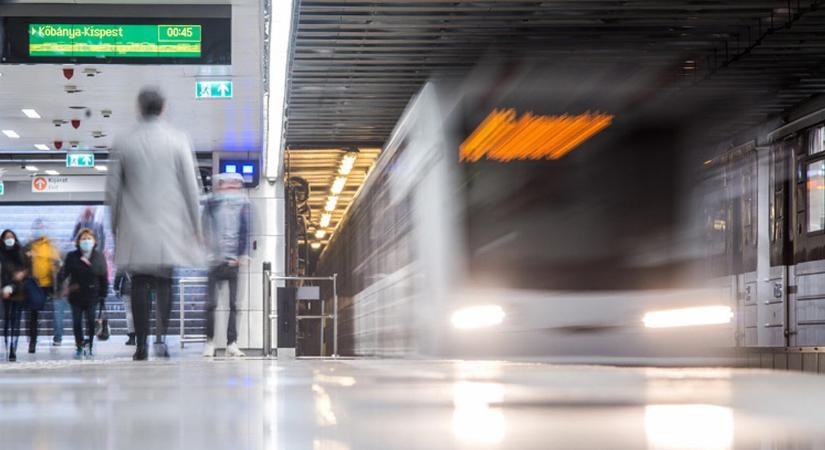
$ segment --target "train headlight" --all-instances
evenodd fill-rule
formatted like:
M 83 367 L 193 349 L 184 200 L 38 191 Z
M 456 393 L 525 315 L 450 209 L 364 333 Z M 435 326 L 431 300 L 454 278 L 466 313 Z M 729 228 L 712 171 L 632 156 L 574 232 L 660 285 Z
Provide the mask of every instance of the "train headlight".
M 722 324 L 731 322 L 733 315 L 731 308 L 727 306 L 707 306 L 705 307 L 697 307 L 657 311 L 649 312 L 644 315 L 643 320 L 645 327 L 650 328 L 664 328 L 705 325 Z
M 482 305 L 478 306 L 469 307 L 457 310 L 452 314 L 451 319 L 452 324 L 456 329 L 465 330 L 487 327 L 501 324 L 506 314 L 503 309 L 497 305 Z

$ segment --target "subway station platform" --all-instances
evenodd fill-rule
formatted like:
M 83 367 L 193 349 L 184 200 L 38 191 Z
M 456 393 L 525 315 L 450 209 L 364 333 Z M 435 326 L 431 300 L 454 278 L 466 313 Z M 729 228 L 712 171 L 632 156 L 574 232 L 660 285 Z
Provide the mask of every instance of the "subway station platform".
M 546 449 L 645 449 L 824 449 L 825 439 L 821 419 L 825 413 L 825 380 L 820 376 L 791 372 L 711 368 L 642 368 L 485 361 L 407 360 L 284 360 L 256 358 L 203 360 L 196 344 L 181 351 L 170 341 L 173 358 L 133 363 L 120 337 L 100 345 L 95 360 L 72 360 L 70 348 L 41 349 L 34 359 L 25 354 L 17 364 L 0 363 L 0 433 L 3 449 L 330 449 L 451 449 L 455 448 Z

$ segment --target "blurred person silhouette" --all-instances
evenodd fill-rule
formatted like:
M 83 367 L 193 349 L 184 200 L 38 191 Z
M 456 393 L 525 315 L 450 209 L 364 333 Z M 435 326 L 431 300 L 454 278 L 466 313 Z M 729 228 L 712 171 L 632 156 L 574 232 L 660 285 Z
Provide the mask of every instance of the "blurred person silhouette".
M 165 99 L 157 89 L 144 87 L 138 95 L 139 123 L 129 132 L 115 140 L 110 157 L 113 163 L 107 179 L 106 202 L 111 208 L 112 229 L 116 238 L 115 265 L 120 269 L 130 272 L 132 276 L 132 303 L 137 347 L 132 359 L 145 361 L 148 357 L 147 340 L 149 330 L 150 294 L 154 292 L 160 314 L 159 334 L 165 335 L 171 310 L 171 290 L 173 269 L 177 267 L 190 267 L 203 265 L 203 256 L 200 244 L 199 190 L 193 153 L 188 138 L 182 133 L 161 120 Z M 162 341 L 156 348 L 160 356 L 169 357 L 168 348 Z
M 123 302 L 123 306 L 126 313 L 126 318 L 128 335 L 128 339 L 125 345 L 130 346 L 136 345 L 136 338 L 134 324 L 134 317 L 132 311 L 131 293 L 132 285 L 131 273 L 122 270 L 118 270 L 115 276 L 114 285 L 114 291 L 117 297 Z
M 79 358 L 84 355 L 93 356 L 93 340 L 95 332 L 95 311 L 98 306 L 103 307 L 108 291 L 107 265 L 104 256 L 98 251 L 95 233 L 91 229 L 85 228 L 80 230 L 75 242 L 75 250 L 67 254 L 59 277 L 59 284 L 63 285 L 67 281 L 66 293 L 72 309 L 72 318 L 76 349 L 74 357 Z M 83 325 L 83 318 L 86 323 L 86 337 L 84 340 Z
M 16 235 L 12 230 L 6 229 L 0 235 L 1 240 L 0 247 L 0 276 L 2 297 L 4 313 L 4 340 L 8 361 L 16 361 L 16 350 L 20 332 L 21 316 L 25 301 L 25 293 L 23 282 L 29 272 L 29 263 Z
M 202 356 L 211 357 L 215 356 L 215 346 L 213 341 L 215 325 L 215 311 L 218 303 L 217 294 L 218 284 L 223 281 L 228 282 L 229 296 L 229 315 L 227 327 L 227 339 L 226 356 L 245 356 L 237 345 L 237 285 L 239 268 L 248 256 L 248 241 L 250 206 L 249 201 L 241 190 L 244 183 L 243 177 L 236 173 L 220 173 L 213 180 L 216 191 L 208 199 L 204 208 L 202 222 L 204 237 L 209 257 L 209 272 L 206 331 L 207 339 Z
M 106 245 L 104 226 L 101 212 L 102 208 L 95 208 L 87 206 L 82 211 L 75 225 L 72 235 L 72 241 L 77 241 L 78 233 L 83 229 L 89 229 L 93 231 L 97 237 L 97 248 L 101 253 L 105 253 Z
M 46 295 L 48 299 L 53 301 L 55 321 L 54 342 L 59 343 L 62 339 L 63 313 L 59 310 L 62 305 L 57 305 L 56 279 L 60 263 L 60 253 L 47 235 L 45 225 L 42 218 L 36 218 L 32 225 L 32 239 L 26 246 L 24 251 L 31 262 L 32 277 Z M 30 308 L 28 324 L 29 346 L 28 353 L 35 353 L 39 327 L 39 310 Z

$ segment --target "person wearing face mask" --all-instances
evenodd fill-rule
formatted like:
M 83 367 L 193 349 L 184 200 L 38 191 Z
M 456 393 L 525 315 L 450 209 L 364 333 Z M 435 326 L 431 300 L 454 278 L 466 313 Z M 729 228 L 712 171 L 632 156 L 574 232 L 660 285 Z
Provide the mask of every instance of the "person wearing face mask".
M 75 250 L 67 254 L 59 278 L 61 286 L 68 279 L 68 300 L 72 310 L 73 328 L 76 347 L 75 357 L 93 356 L 93 339 L 95 332 L 95 310 L 98 305 L 103 305 L 108 292 L 107 264 L 103 255 L 97 250 L 95 234 L 91 229 L 83 229 L 78 233 Z M 84 341 L 83 326 L 83 318 L 86 322 L 86 338 Z
M 33 278 L 49 299 L 54 299 L 55 289 L 55 280 L 60 261 L 60 256 L 58 251 L 46 235 L 43 220 L 39 218 L 33 223 L 32 230 L 33 239 L 25 248 L 26 255 L 30 259 Z M 28 325 L 29 341 L 29 353 L 35 353 L 38 334 L 38 322 L 39 310 L 30 308 Z M 57 310 L 59 305 L 55 304 L 55 342 L 58 342 L 58 332 L 62 341 L 62 330 L 63 318 L 62 311 Z
M 29 271 L 29 263 L 24 252 L 21 247 L 16 235 L 13 231 L 6 229 L 0 235 L 2 242 L 2 248 L 0 248 L 0 275 L 2 298 L 4 313 L 4 339 L 7 355 L 9 361 L 16 361 L 16 351 L 20 330 L 20 322 L 25 299 L 25 294 L 23 282 Z

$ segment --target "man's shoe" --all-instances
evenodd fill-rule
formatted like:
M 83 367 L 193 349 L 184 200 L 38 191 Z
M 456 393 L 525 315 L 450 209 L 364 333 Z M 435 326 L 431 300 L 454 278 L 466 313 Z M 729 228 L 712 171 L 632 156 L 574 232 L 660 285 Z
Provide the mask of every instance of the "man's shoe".
M 28 349 L 28 353 L 33 354 L 36 352 L 36 340 L 30 340 L 29 342 Z
M 128 335 L 128 339 L 125 344 L 125 345 L 129 346 L 133 346 L 136 345 L 136 338 L 135 333 L 129 333 Z
M 8 355 L 8 361 L 11 362 L 15 362 L 16 360 L 16 350 L 14 347 L 10 347 Z
M 215 356 L 215 348 L 214 344 L 212 340 L 208 340 L 204 345 L 203 354 L 202 352 L 203 357 L 206 357 L 210 358 Z
M 155 344 L 155 353 L 158 357 L 169 358 L 170 356 L 167 345 L 163 342 L 160 342 Z
M 146 345 L 142 346 L 138 345 L 135 352 L 133 355 L 133 360 L 136 361 L 144 361 L 148 359 L 148 351 Z
M 55 346 L 61 346 L 62 342 L 62 339 L 53 338 L 52 345 Z
M 244 357 L 246 356 L 238 347 L 237 343 L 232 343 L 227 346 L 226 351 L 226 356 L 231 357 Z
M 83 348 L 79 346 L 77 346 L 74 354 L 74 358 L 77 359 L 81 359 L 83 356 Z

